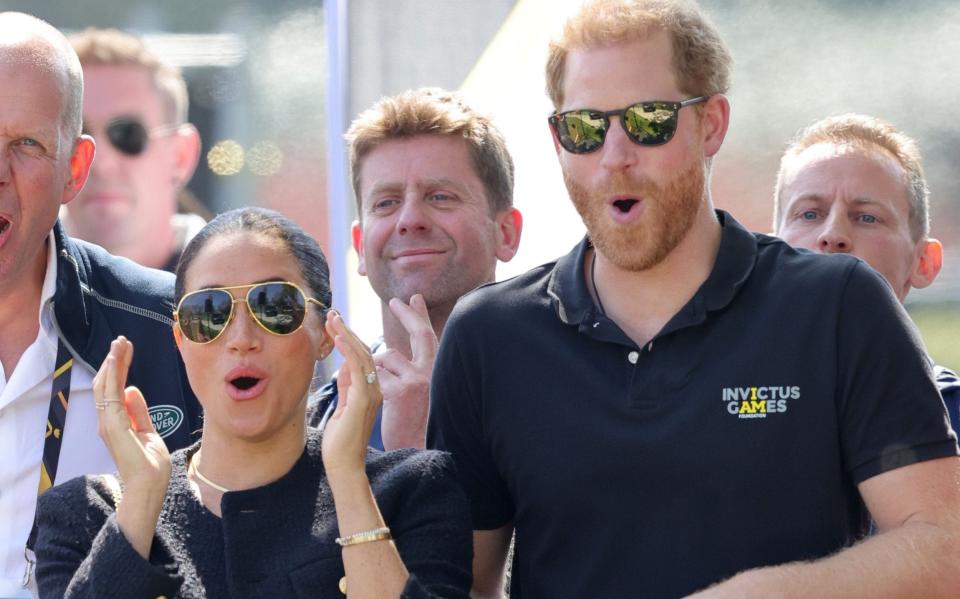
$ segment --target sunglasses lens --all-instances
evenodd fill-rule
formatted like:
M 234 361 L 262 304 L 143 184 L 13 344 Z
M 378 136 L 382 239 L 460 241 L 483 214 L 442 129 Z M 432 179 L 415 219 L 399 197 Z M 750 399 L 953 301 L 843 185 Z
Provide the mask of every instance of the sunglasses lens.
M 645 102 L 633 105 L 626 110 L 623 116 L 624 127 L 634 141 L 639 144 L 646 145 L 657 145 L 665 143 L 670 140 L 675 132 L 677 123 L 677 109 L 674 105 L 663 102 Z
M 202 290 L 185 296 L 180 305 L 177 314 L 178 323 L 183 334 L 192 341 L 198 343 L 207 343 L 217 338 L 225 328 L 230 316 L 233 304 L 233 298 L 229 292 L 222 290 Z
M 600 147 L 604 141 L 609 121 L 601 114 L 587 110 L 577 110 L 557 115 L 556 129 L 560 143 L 567 150 L 574 153 L 588 153 Z
M 281 282 L 261 284 L 252 288 L 247 297 L 250 310 L 256 319 L 269 331 L 281 335 L 289 334 L 297 330 L 303 322 L 305 315 L 305 306 L 306 302 L 303 294 L 298 288 L 290 284 Z
M 130 119 L 118 119 L 113 121 L 107 126 L 106 131 L 110 143 L 119 151 L 130 156 L 138 155 L 143 152 L 146 147 L 149 135 L 143 124 L 138 121 Z

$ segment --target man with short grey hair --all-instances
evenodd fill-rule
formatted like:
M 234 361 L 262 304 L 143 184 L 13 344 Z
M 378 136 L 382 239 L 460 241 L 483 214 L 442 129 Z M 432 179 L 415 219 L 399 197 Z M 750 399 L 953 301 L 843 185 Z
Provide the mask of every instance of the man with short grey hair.
M 200 407 L 192 393 L 171 334 L 173 277 L 109 255 L 103 248 L 69 238 L 57 220 L 60 207 L 74 199 L 86 181 L 95 150 L 94 139 L 81 133 L 82 77 L 80 63 L 66 39 L 49 24 L 23 13 L 1 12 L 0 17 L 0 332 L 0 522 L 0 596 L 33 589 L 30 544 L 37 496 L 51 486 L 83 474 L 113 472 L 116 468 L 98 433 L 91 381 L 117 335 L 126 335 L 138 346 L 129 378 L 151 401 L 150 414 L 171 450 L 190 444 L 200 426 Z

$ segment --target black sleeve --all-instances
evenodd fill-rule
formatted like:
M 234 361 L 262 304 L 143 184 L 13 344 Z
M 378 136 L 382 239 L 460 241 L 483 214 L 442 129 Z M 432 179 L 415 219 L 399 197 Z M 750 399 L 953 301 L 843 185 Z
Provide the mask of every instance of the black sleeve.
M 38 499 L 38 534 L 35 550 L 37 561 L 37 581 L 40 598 L 139 599 L 153 599 L 159 596 L 174 597 L 179 591 L 183 580 L 142 558 L 130 544 L 118 527 L 112 499 L 105 485 L 95 483 L 95 477 L 78 478 L 53 488 Z
M 943 366 L 935 366 L 934 370 L 938 387 L 940 391 L 948 412 L 953 430 L 956 434 L 960 435 L 960 381 L 955 373 Z
M 411 599 L 421 599 L 437 597 L 467 599 L 472 582 L 472 535 L 467 500 L 454 477 L 452 460 L 448 454 L 418 451 L 412 454 L 407 463 L 415 466 L 420 472 L 419 478 L 404 502 L 397 521 L 389 523 L 399 553 L 410 575 L 401 597 Z
M 428 447 L 451 452 L 455 463 L 457 476 L 470 501 L 473 528 L 479 530 L 492 530 L 506 525 L 513 520 L 514 506 L 506 484 L 501 475 L 484 432 L 482 417 L 484 402 L 497 399 L 484 397 L 482 391 L 483 371 L 479 365 L 482 361 L 479 356 L 467 357 L 461 340 L 470 339 L 473 350 L 484 347 L 483 340 L 466 329 L 456 310 L 446 325 L 435 362 L 431 385 L 427 440 Z
M 892 469 L 935 458 L 957 455 L 957 443 L 950 429 L 944 406 L 932 375 L 931 366 L 920 337 L 910 319 L 884 280 L 864 263 L 858 262 L 850 271 L 839 308 L 838 331 L 838 413 L 841 424 L 841 441 L 848 470 L 857 483 Z

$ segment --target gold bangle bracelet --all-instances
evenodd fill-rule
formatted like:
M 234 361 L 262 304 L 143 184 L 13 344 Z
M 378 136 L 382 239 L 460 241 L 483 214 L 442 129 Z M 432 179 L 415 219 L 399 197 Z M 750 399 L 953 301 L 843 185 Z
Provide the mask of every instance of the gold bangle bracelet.
M 392 536 L 389 527 L 381 527 L 372 530 L 360 532 L 344 537 L 336 537 L 335 542 L 342 547 L 364 543 L 385 540 L 391 540 Z

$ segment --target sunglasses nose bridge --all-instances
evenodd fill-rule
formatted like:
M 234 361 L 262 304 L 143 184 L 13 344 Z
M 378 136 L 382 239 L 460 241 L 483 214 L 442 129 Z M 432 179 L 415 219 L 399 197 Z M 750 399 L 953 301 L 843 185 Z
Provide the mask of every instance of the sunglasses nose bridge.
M 607 118 L 608 122 L 606 134 L 608 139 L 612 129 L 618 129 L 618 134 L 622 134 L 629 141 L 633 141 L 630 139 L 632 135 L 629 130 L 629 126 L 626 119 L 626 109 L 624 109 L 608 113 Z M 615 120 L 617 123 L 613 124 Z
M 256 313 L 253 306 L 249 300 L 254 291 L 258 289 L 260 285 L 249 288 L 245 296 L 238 298 L 233 298 L 232 305 L 233 303 L 232 312 L 235 313 L 238 311 L 234 306 L 238 303 L 244 303 L 246 307 L 246 315 L 249 319 L 250 324 L 255 326 L 262 330 L 272 334 L 278 334 L 270 329 L 267 322 L 261 320 L 261 319 Z
M 257 322 L 257 318 L 247 297 L 241 297 L 239 298 L 233 298 L 231 308 L 231 318 L 236 316 L 236 312 L 245 312 L 247 317 L 249 317 L 253 322 Z M 245 310 L 238 310 L 235 306 L 239 303 L 245 304 Z
M 612 170 L 619 170 L 633 165 L 637 160 L 637 151 L 638 145 L 634 140 L 628 130 L 623 111 L 616 112 L 607 115 L 608 123 L 602 145 L 599 149 L 601 157 L 601 165 Z M 620 123 L 613 123 L 614 118 Z
M 224 338 L 230 346 L 254 346 L 260 344 L 256 339 L 256 333 L 264 327 L 257 319 L 249 302 L 246 297 L 233 297 L 231 303 L 230 312 L 224 325 L 218 337 Z M 242 303 L 246 305 L 246 309 L 238 308 L 237 303 Z

